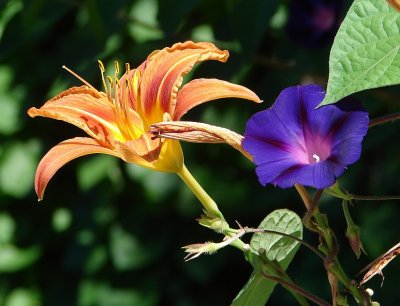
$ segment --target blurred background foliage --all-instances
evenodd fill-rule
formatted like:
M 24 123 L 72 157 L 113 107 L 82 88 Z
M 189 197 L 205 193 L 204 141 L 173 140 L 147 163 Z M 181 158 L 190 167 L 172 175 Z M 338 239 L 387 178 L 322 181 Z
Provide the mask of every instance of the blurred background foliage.
M 100 89 L 99 58 L 110 67 L 115 60 L 137 66 L 154 50 L 185 40 L 208 41 L 230 50 L 231 56 L 227 64 L 207 62 L 197 67 L 190 77 L 216 77 L 245 85 L 254 90 L 264 101 L 263 106 L 241 101 L 223 101 L 199 106 L 184 118 L 215 124 L 242 132 L 250 115 L 270 105 L 283 88 L 301 83 L 318 83 L 326 87 L 329 50 L 334 34 L 351 1 L 327 0 L 284 1 L 270 0 L 128 0 L 109 1 L 79 0 L 0 0 L 0 305 L 10 306 L 67 305 L 93 306 L 166 305 L 228 305 L 248 279 L 251 269 L 237 249 L 227 248 L 212 256 L 205 256 L 185 263 L 182 245 L 222 238 L 198 225 L 195 220 L 201 213 L 200 204 L 175 175 L 152 172 L 107 156 L 91 156 L 74 161 L 59 171 L 49 185 L 43 202 L 38 203 L 33 188 L 34 171 L 42 155 L 57 142 L 83 133 L 69 124 L 41 118 L 32 120 L 25 113 L 29 107 L 42 105 L 45 101 L 61 91 L 80 82 L 60 67 L 65 64 Z M 253 165 L 228 146 L 183 144 L 186 163 L 200 183 L 219 204 L 220 208 L 232 224 L 237 220 L 243 225 L 254 227 L 275 208 L 289 208 L 303 215 L 304 210 L 294 190 L 282 190 L 269 186 L 263 189 L 257 182 Z M 398 202 L 355 202 L 350 211 L 360 227 L 366 254 L 357 261 L 344 238 L 345 224 L 340 202 L 327 197 L 322 200 L 321 210 L 329 214 L 331 224 L 341 244 L 341 258 L 347 271 L 353 276 L 369 262 L 398 242 L 400 206 Z M 341 185 L 355 194 L 399 194 L 400 144 L 399 139 L 400 123 L 372 128 L 365 139 L 362 159 L 341 177 Z M 329 300 L 329 288 L 322 264 L 316 256 L 302 247 L 288 270 L 295 280 L 313 293 Z M 400 94 L 398 86 L 357 94 L 374 117 L 400 110 Z M 385 269 L 385 281 L 382 289 L 378 277 L 367 284 L 375 289 L 375 298 L 386 306 L 400 299 L 398 285 L 400 270 L 398 260 Z M 296 305 L 291 297 L 278 285 L 269 305 Z M 316 244 L 315 236 L 309 233 L 305 237 Z

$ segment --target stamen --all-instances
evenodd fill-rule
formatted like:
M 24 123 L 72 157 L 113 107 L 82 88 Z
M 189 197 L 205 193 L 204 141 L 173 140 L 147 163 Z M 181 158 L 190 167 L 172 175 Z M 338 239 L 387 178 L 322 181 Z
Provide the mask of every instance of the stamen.
M 81 77 L 76 73 L 64 65 L 61 67 L 66 70 L 78 79 L 87 86 L 92 89 L 96 91 L 98 90 L 96 89 L 89 83 Z
M 316 154 L 315 154 L 312 156 L 315 160 L 315 162 L 320 162 L 320 157 Z
M 112 94 L 113 90 L 113 85 L 114 87 L 113 80 L 110 76 L 107 76 L 106 78 L 108 82 L 109 90 L 107 90 L 107 93 L 109 101 L 113 104 L 115 104 L 113 100 Z
M 119 64 L 116 60 L 114 63 L 115 73 L 115 77 L 117 77 L 117 75 L 118 75 L 120 71 L 119 66 Z
M 100 66 L 101 73 L 104 73 L 105 72 L 105 68 L 104 65 L 101 60 L 98 60 L 99 68 Z
M 106 84 L 104 75 L 105 71 L 105 69 L 103 64 L 99 59 L 98 62 L 100 69 L 102 78 L 103 86 L 108 97 L 110 98 L 110 95 Z

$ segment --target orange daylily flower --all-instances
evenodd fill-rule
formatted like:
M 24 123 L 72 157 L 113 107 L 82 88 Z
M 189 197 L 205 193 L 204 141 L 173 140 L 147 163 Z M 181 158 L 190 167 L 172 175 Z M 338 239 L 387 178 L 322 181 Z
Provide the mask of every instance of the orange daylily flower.
M 205 42 L 196 43 L 189 41 L 153 52 L 138 68 L 131 70 L 128 64 L 122 77 L 118 78 L 118 64 L 114 78 L 104 76 L 104 66 L 100 63 L 105 92 L 99 91 L 79 76 L 67 69 L 81 80 L 85 85 L 68 89 L 45 103 L 41 108 L 30 108 L 27 113 L 32 117 L 41 116 L 65 121 L 84 130 L 91 137 L 78 137 L 64 141 L 55 146 L 43 157 L 38 166 L 35 179 L 35 189 L 39 199 L 42 199 L 46 186 L 55 173 L 64 165 L 70 161 L 81 156 L 97 153 L 113 155 L 125 161 L 158 171 L 180 173 L 183 166 L 183 155 L 179 142 L 175 140 L 155 138 L 149 131 L 151 125 L 158 122 L 171 120 L 178 121 L 190 109 L 204 102 L 229 97 L 246 99 L 256 102 L 261 102 L 256 94 L 245 87 L 216 79 L 195 79 L 182 86 L 183 76 L 189 72 L 196 63 L 208 60 L 226 61 L 229 55 L 228 51 L 222 51 L 212 44 Z M 109 86 L 105 83 L 109 80 Z

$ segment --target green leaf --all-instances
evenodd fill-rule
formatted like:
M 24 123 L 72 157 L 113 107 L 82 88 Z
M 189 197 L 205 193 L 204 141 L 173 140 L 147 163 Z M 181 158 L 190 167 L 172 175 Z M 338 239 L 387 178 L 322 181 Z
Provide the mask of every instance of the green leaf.
M 254 270 L 249 280 L 232 303 L 233 306 L 261 306 L 265 305 L 273 291 L 277 283 L 273 281 L 266 279 L 263 274 L 266 268 L 263 264 L 261 259 L 258 255 L 260 250 L 265 250 L 265 256 L 272 262 L 278 263 L 284 271 L 286 270 L 298 249 L 299 243 L 295 240 L 281 235 L 266 233 L 255 233 L 252 238 L 250 244 L 251 252 L 250 260 L 254 268 Z M 271 230 L 291 235 L 301 239 L 303 231 L 302 221 L 299 216 L 290 210 L 284 209 L 280 209 L 274 211 L 265 218 L 261 223 L 259 228 L 267 230 Z
M 78 305 L 85 306 L 97 305 L 100 306 L 130 306 L 134 305 L 147 306 L 158 305 L 157 300 L 158 292 L 150 292 L 129 288 L 116 288 L 106 283 L 97 282 L 88 279 L 83 281 L 79 284 L 79 300 Z
M 72 216 L 70 210 L 69 210 L 65 208 L 59 208 L 54 211 L 52 218 L 52 223 L 53 227 L 56 232 L 61 232 L 65 231 L 70 227 L 72 220 Z
M 122 271 L 142 268 L 150 263 L 154 258 L 155 254 L 152 254 L 150 249 L 143 245 L 137 237 L 131 234 L 118 225 L 116 225 L 111 228 L 110 236 L 111 258 L 116 269 Z
M 4 193 L 17 198 L 22 198 L 28 194 L 33 188 L 34 175 L 37 164 L 36 156 L 38 155 L 39 148 L 39 144 L 36 140 L 32 140 L 25 143 L 21 143 L 19 142 L 11 144 L 10 146 L 5 148 L 4 152 L 0 157 L 0 188 Z
M 271 18 L 278 8 L 278 1 L 274 0 L 255 0 L 251 1 L 251 5 L 249 5 L 249 1 L 244 0 L 227 1 L 230 20 L 230 22 L 234 32 L 242 47 L 242 51 L 245 56 L 251 56 L 255 51 L 259 45 L 270 23 Z
M 39 247 L 35 246 L 28 249 L 20 249 L 15 246 L 11 244 L 0 244 L 0 272 L 15 272 L 30 266 L 38 259 L 40 255 L 40 251 Z
M 7 25 L 17 13 L 23 9 L 23 2 L 19 0 L 12 0 L 7 3 L 0 13 L 0 41 L 2 37 L 2 36 Z
M 12 291 L 8 296 L 4 304 L 4 306 L 18 306 L 22 305 L 27 306 L 37 306 L 41 305 L 38 293 L 36 291 L 24 288 L 17 288 Z
M 166 34 L 169 38 L 178 30 L 179 26 L 185 22 L 191 10 L 193 10 L 196 5 L 198 5 L 199 0 L 157 0 L 158 4 L 158 10 L 157 15 L 162 29 Z
M 4 213 L 0 213 L 0 244 L 11 243 L 15 231 L 16 225 L 14 219 L 8 214 Z
M 158 6 L 156 0 L 140 0 L 135 2 L 130 13 L 130 17 L 133 21 L 128 24 L 128 30 L 132 38 L 139 43 L 142 43 L 147 41 L 160 39 L 163 37 L 163 33 L 159 26 L 157 19 L 157 12 Z
M 157 202 L 164 198 L 176 187 L 177 177 L 173 176 L 169 173 L 166 173 L 154 171 L 150 171 L 147 169 L 136 165 L 131 163 L 126 163 L 125 165 L 127 170 L 128 176 L 137 182 L 141 184 L 145 190 L 149 200 L 153 202 Z
M 118 163 L 118 159 L 114 157 L 105 155 L 98 155 L 86 160 L 80 164 L 78 168 L 77 175 L 79 187 L 83 190 L 89 190 L 95 186 L 103 180 L 103 179 L 112 177 L 118 175 L 118 173 L 113 173 L 119 171 Z
M 383 0 L 355 0 L 348 12 L 335 38 L 331 51 L 329 62 L 329 77 L 326 98 L 321 102 L 320 106 L 334 103 L 343 98 L 353 93 L 368 89 L 391 85 L 400 84 L 400 14 L 390 6 Z
M 293 249 L 297 249 L 299 243 L 291 238 L 276 234 L 264 233 L 255 233 L 251 239 L 250 246 L 253 252 L 257 253 L 259 249 L 265 249 L 267 258 L 272 261 L 276 260 L 280 262 L 286 259 Z M 279 209 L 274 211 L 263 220 L 259 226 L 260 229 L 271 230 L 294 236 L 300 239 L 302 238 L 302 222 L 299 216 L 290 210 L 284 209 Z

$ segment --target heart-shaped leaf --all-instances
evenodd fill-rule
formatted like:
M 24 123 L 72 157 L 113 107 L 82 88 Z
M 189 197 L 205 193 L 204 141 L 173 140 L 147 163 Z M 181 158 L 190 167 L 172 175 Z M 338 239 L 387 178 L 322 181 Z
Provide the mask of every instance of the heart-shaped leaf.
M 320 106 L 334 103 L 347 96 L 353 93 L 368 89 L 391 85 L 400 84 L 400 14 L 384 0 L 355 0 L 353 4 L 350 8 L 336 36 L 331 50 L 329 62 L 329 77 L 326 98 L 321 102 Z
M 299 247 L 299 242 L 291 238 L 277 234 L 265 233 L 255 233 L 252 238 L 250 244 L 251 251 L 254 256 L 250 256 L 250 260 L 254 268 L 254 270 L 249 280 L 233 301 L 232 306 L 264 306 L 272 293 L 277 283 L 264 277 L 263 272 L 267 268 L 263 266 L 263 260 L 258 256 L 261 248 L 267 259 L 273 262 L 279 264 L 282 270 L 286 270 L 293 258 Z M 270 230 L 290 235 L 300 239 L 302 238 L 303 229 L 302 222 L 299 216 L 290 210 L 284 209 L 280 209 L 272 212 L 263 220 L 258 228 L 266 230 Z

